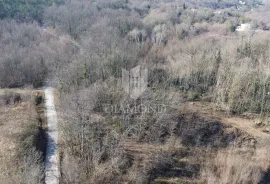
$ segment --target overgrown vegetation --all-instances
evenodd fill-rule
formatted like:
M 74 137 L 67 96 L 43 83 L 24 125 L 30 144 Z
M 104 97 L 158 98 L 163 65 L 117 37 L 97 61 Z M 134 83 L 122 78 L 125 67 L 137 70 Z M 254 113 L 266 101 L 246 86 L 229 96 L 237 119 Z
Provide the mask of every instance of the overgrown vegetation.
M 41 114 L 36 111 L 36 106 L 34 101 L 31 97 L 31 90 L 23 90 L 13 89 L 11 90 L 0 90 L 0 112 L 3 113 L 5 112 L 5 116 L 1 116 L 1 140 L 0 144 L 1 148 L 0 157 L 1 162 L 0 173 L 1 183 L 5 184 L 12 183 L 24 183 L 35 184 L 42 183 L 44 178 L 44 172 L 43 162 L 46 146 L 46 138 L 44 130 L 38 119 Z M 19 101 L 16 100 L 20 97 Z M 9 101 L 9 103 L 5 102 Z

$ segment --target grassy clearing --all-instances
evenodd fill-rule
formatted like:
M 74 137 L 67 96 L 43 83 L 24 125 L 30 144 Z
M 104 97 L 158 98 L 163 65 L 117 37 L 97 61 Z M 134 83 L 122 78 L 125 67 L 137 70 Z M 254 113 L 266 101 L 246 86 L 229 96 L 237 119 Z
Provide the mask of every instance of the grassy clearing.
M 40 133 L 44 132 L 40 126 L 39 121 L 40 118 L 45 119 L 44 112 L 42 105 L 36 106 L 34 100 L 35 91 L 28 89 L 1 89 L 0 92 L 0 148 L 0 179 L 2 184 L 11 183 L 41 183 L 43 176 L 42 161 L 43 157 L 42 152 L 44 148 L 40 142 L 43 136 L 45 136 Z M 21 97 L 20 101 L 14 102 L 14 93 Z M 8 96 L 10 103 L 8 104 L 2 101 L 7 99 Z

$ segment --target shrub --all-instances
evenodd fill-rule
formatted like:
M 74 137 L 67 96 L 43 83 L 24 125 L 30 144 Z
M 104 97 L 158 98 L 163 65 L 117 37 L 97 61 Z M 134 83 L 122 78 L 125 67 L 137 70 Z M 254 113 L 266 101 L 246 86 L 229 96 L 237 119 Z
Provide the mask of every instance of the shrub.
M 22 99 L 20 94 L 19 93 L 15 93 L 17 94 L 14 94 L 14 104 L 19 103 L 20 103 Z
M 40 105 L 42 103 L 43 99 L 44 98 L 40 95 L 36 95 L 38 96 L 35 96 L 35 103 L 36 105 Z
M 12 100 L 14 93 L 10 91 L 5 91 L 4 94 L 3 98 L 5 105 L 10 105 L 12 102 Z
M 29 149 L 25 155 L 23 161 L 23 168 L 21 180 L 21 183 L 34 184 L 41 184 L 43 183 L 44 175 L 44 170 L 43 159 L 42 154 L 33 148 L 31 149 Z

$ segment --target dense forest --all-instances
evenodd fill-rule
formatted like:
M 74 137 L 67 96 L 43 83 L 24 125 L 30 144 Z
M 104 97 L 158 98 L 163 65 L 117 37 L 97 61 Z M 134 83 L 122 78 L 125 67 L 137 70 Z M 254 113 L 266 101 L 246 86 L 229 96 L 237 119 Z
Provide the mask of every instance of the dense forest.
M 227 183 L 256 183 L 263 182 L 263 177 L 266 172 L 263 164 L 264 156 L 253 158 L 258 154 L 249 141 L 254 139 L 242 132 L 221 124 L 220 120 L 205 118 L 194 112 L 190 112 L 185 104 L 189 102 L 198 102 L 210 103 L 229 114 L 255 113 L 264 118 L 270 111 L 269 95 L 270 87 L 270 55 L 269 34 L 270 22 L 250 17 L 250 11 L 264 5 L 261 1 L 207 0 L 180 0 L 176 1 L 156 0 L 20 0 L 13 1 L 0 0 L 0 88 L 38 88 L 47 85 L 57 87 L 59 100 L 58 108 L 61 133 L 60 137 L 61 141 L 60 145 L 61 183 L 96 183 L 191 183 Z M 137 99 L 131 99 L 121 86 L 122 69 L 129 70 L 139 65 L 148 69 L 148 89 Z M 116 106 L 122 104 L 132 107 L 137 105 L 164 104 L 167 112 L 159 113 L 152 112 L 139 114 L 133 111 L 127 113 L 122 110 L 116 113 L 105 111 L 104 105 Z M 247 23 L 251 25 L 251 30 L 243 33 L 237 32 L 237 27 Z M 5 178 L 4 183 L 9 183 L 15 179 Z M 236 148 L 228 153 L 224 151 L 232 147 Z M 241 151 L 245 152 L 243 157 L 238 155 Z M 228 163 L 230 159 L 235 159 L 235 163 Z M 245 147 L 247 152 L 237 149 Z M 229 172 L 222 172 L 225 166 Z M 247 163 L 245 170 L 242 163 Z
M 39 22 L 42 22 L 44 9 L 45 7 L 50 6 L 54 4 L 60 4 L 64 2 L 64 0 L 11 0 L 13 1 L 5 0 L 1 0 L 0 3 L 0 19 L 9 18 L 13 18 L 19 21 L 23 22 L 27 21 L 27 22 L 35 20 Z

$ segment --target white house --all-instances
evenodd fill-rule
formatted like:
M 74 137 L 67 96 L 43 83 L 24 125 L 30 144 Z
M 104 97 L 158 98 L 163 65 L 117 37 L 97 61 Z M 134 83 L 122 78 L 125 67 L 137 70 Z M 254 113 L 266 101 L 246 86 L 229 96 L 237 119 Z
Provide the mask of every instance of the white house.
M 246 2 L 240 0 L 239 3 L 243 5 L 247 4 L 246 3 Z
M 242 23 L 240 27 L 239 25 L 236 29 L 236 31 L 242 32 L 243 31 L 250 31 L 251 29 L 251 24 L 247 23 L 243 24 Z

